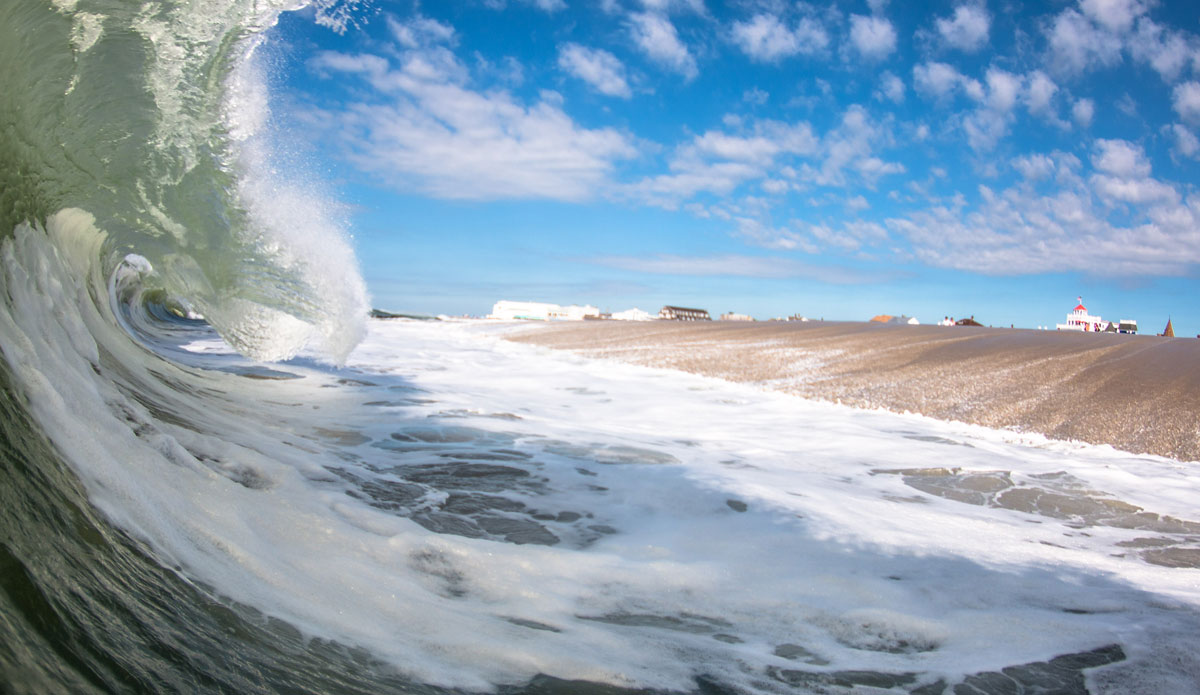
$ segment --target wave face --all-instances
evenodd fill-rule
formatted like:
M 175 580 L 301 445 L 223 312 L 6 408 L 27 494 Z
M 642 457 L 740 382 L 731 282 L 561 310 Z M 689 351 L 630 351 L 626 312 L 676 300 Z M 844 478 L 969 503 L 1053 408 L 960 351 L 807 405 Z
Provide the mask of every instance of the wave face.
M 124 3 L 16 0 L 3 7 L 4 100 L 0 114 L 5 129 L 0 151 L 0 184 L 4 192 L 0 228 L 10 231 L 25 222 L 42 227 L 53 218 L 73 228 L 87 227 L 99 241 L 99 255 L 86 259 L 100 275 L 109 275 L 126 254 L 138 254 L 154 271 L 145 281 L 186 302 L 242 353 L 260 359 L 282 359 L 313 342 L 334 361 L 341 361 L 362 337 L 367 298 L 349 245 L 319 195 L 274 175 L 266 90 L 254 57 L 260 34 L 290 2 Z
M 503 342 L 493 325 L 367 321 L 365 292 L 334 207 L 301 181 L 278 178 L 265 78 L 255 61 L 263 33 L 291 3 L 7 1 L 0 8 L 0 353 L 0 689 L 6 692 L 685 693 L 1196 692 L 1200 660 L 1190 647 L 1200 629 L 1195 475 L 1177 461 L 1034 440 L 918 418 L 845 409 L 675 373 L 606 364 Z

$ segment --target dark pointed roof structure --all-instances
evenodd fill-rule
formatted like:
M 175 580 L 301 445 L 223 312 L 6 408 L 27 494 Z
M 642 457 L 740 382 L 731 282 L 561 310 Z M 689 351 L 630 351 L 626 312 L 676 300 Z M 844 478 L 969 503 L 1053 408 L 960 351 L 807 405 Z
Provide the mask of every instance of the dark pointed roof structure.
M 1166 337 L 1175 337 L 1175 335 L 1170 317 L 1161 336 Z

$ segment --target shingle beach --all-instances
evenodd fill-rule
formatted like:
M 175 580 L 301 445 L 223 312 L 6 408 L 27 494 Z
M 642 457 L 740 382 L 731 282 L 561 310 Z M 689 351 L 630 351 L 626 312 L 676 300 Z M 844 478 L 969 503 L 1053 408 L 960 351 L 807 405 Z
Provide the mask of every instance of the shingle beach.
M 1129 452 L 1155 454 L 1186 461 L 1200 460 L 1200 339 L 967 327 L 904 326 L 843 322 L 641 322 L 587 321 L 529 325 L 506 336 L 510 340 L 572 351 L 582 355 L 687 372 L 736 382 L 751 383 L 802 397 L 884 409 L 1044 435 L 1052 438 L 1110 445 Z

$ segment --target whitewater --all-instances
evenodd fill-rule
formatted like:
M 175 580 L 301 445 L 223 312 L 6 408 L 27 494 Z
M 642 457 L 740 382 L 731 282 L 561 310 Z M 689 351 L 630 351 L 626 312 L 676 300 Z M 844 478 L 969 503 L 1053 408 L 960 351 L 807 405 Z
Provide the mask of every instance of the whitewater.
M 270 106 L 269 29 L 295 2 L 145 2 L 9 0 L 0 14 L 0 472 L 0 690 L 7 692 L 638 693 L 1200 693 L 1200 573 L 1190 561 L 1200 535 L 1195 464 L 907 415 L 851 408 L 662 369 L 617 364 L 504 340 L 517 326 L 496 322 L 373 320 L 341 209 L 295 161 Z M 315 20 L 343 27 L 356 3 L 317 3 Z

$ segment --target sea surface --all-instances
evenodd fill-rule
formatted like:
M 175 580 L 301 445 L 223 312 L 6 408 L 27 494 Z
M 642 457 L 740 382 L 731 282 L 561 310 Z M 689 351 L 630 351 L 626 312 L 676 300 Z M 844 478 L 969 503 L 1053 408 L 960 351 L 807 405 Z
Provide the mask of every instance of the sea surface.
M 0 644 L 0 693 L 955 693 L 1200 693 L 1200 571 L 1195 568 L 1200 477 L 1188 463 L 918 417 L 844 407 L 678 372 L 606 362 L 503 340 L 513 326 L 480 322 L 375 321 L 336 207 L 283 164 L 262 63 L 264 31 L 299 2 L 120 2 L 113 0 L 7 0 L 0 4 Z M 320 5 L 317 20 L 337 23 L 345 5 Z

